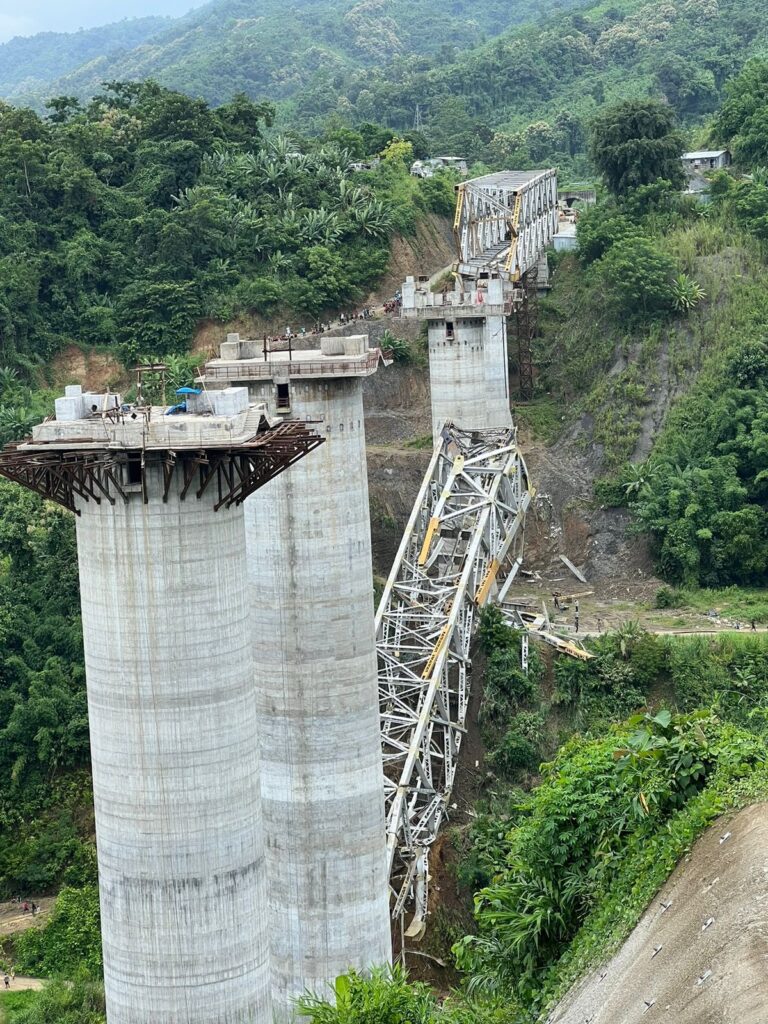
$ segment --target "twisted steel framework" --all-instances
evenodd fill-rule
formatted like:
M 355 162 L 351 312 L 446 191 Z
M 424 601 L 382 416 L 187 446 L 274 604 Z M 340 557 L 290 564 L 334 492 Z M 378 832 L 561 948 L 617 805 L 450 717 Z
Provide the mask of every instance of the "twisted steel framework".
M 376 614 L 380 708 L 385 777 L 387 840 L 393 918 L 400 919 L 412 903 L 414 912 L 407 934 L 414 937 L 423 933 L 428 901 L 428 855 L 449 805 L 470 698 L 470 647 L 477 611 L 492 599 L 502 600 L 522 561 L 524 517 L 533 494 L 514 428 L 468 432 L 446 423 L 425 476 Z

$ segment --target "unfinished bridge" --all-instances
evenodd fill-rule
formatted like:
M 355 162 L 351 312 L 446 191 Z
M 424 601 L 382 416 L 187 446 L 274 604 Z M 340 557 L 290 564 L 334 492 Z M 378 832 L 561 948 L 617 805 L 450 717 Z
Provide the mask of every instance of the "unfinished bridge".
M 454 224 L 457 252 L 454 291 L 437 293 L 410 277 L 404 285 L 402 316 L 427 321 L 428 328 L 434 450 L 376 614 L 380 714 L 385 778 L 388 860 L 392 915 L 408 937 L 419 937 L 425 928 L 429 893 L 429 852 L 449 811 L 470 701 L 470 650 L 479 611 L 490 602 L 502 603 L 522 563 L 525 519 L 533 494 L 511 417 L 508 382 L 507 318 L 520 298 L 520 282 L 534 272 L 557 228 L 557 183 L 555 170 L 491 174 L 459 184 Z
M 504 171 L 472 179 L 458 185 L 454 222 L 454 232 L 458 253 L 455 271 L 461 278 L 473 280 L 494 270 L 512 282 L 518 281 L 536 265 L 557 231 L 557 178 L 555 169 L 528 171 Z

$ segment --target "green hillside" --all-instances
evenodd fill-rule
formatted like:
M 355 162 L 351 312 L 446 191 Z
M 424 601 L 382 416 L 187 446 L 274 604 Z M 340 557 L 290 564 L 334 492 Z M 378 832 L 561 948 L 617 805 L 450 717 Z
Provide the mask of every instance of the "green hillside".
M 276 0 L 216 0 L 129 46 L 91 46 L 77 67 L 71 61 L 72 37 L 37 37 L 24 41 L 28 70 L 0 54 L 0 92 L 41 104 L 44 96 L 62 94 L 91 97 L 105 80 L 152 79 L 217 105 L 241 91 L 252 98 L 266 98 L 278 104 L 278 124 L 307 133 L 320 133 L 330 124 L 351 127 L 370 121 L 401 131 L 412 129 L 418 114 L 431 150 L 460 153 L 495 166 L 557 162 L 565 175 L 588 175 L 585 147 L 588 121 L 603 103 L 631 96 L 654 95 L 667 100 L 694 134 L 721 102 L 724 82 L 738 72 L 748 58 L 768 49 L 768 7 L 764 0 L 674 0 L 663 3 L 623 0 L 617 4 L 519 0 L 513 5 L 494 0 L 481 8 L 456 0 L 447 11 L 426 0 L 364 0 L 360 3 L 305 0 L 288 11 Z M 47 63 L 54 72 L 42 86 L 39 73 Z M 61 52 L 55 61 L 46 56 L 59 39 Z M 33 56 L 37 45 L 48 47 L 38 59 Z
M 159 17 L 146 17 L 125 20 L 91 29 L 70 33 L 45 32 L 29 37 L 16 37 L 0 46 L 0 96 L 18 103 L 33 101 L 47 93 L 50 83 L 59 77 L 101 56 L 109 55 L 109 59 L 117 60 L 120 55 L 141 45 L 149 38 L 163 29 L 170 19 Z
M 515 0 L 511 3 L 493 0 L 479 7 L 464 0 L 455 0 L 443 7 L 426 0 L 339 0 L 303 0 L 288 7 L 277 0 L 215 0 L 183 17 L 171 20 L 165 29 L 122 45 L 122 52 L 114 53 L 114 45 L 91 46 L 78 61 L 69 60 L 70 37 L 61 37 L 61 58 L 53 63 L 44 88 L 37 83 L 34 96 L 27 90 L 28 100 L 65 92 L 87 98 L 97 92 L 103 80 L 154 78 L 162 84 L 219 104 L 243 90 L 253 98 L 287 99 L 303 88 L 330 82 L 334 91 L 343 85 L 346 75 L 357 69 L 364 74 L 407 55 L 437 54 L 441 62 L 452 60 L 455 51 L 478 45 L 513 25 L 529 22 L 548 12 L 573 5 L 574 0 Z M 20 95 L 24 75 L 15 77 L 11 58 L 0 73 L 0 96 Z M 39 39 L 41 53 L 37 63 L 45 65 L 47 38 L 38 36 L 24 42 L 30 64 Z
M 352 74 L 336 87 L 330 74 L 303 92 L 291 109 L 291 117 L 306 130 L 332 114 L 353 121 L 373 120 L 402 130 L 412 124 L 415 105 L 420 104 L 425 130 L 435 150 L 462 153 L 495 165 L 529 166 L 552 160 L 565 169 L 584 153 L 588 122 L 601 104 L 630 96 L 655 95 L 667 100 L 688 125 L 696 126 L 719 105 L 724 84 L 750 56 L 764 52 L 768 46 L 768 5 L 762 0 L 672 0 L 664 3 L 624 0 L 618 4 L 590 3 L 576 11 L 555 13 L 540 24 L 514 28 L 497 39 L 438 65 L 414 58 L 401 58 L 394 67 L 379 67 Z M 577 160 L 578 170 L 585 172 L 586 162 Z

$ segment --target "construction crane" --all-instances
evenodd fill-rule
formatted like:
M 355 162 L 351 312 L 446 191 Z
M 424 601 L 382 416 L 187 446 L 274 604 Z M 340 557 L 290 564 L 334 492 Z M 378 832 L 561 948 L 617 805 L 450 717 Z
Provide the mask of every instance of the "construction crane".
M 450 423 L 444 427 L 418 495 L 376 615 L 380 710 L 385 778 L 387 841 L 393 918 L 402 920 L 411 903 L 414 915 L 406 934 L 419 937 L 425 926 L 428 897 L 428 851 L 435 840 L 450 801 L 462 739 L 466 732 L 470 690 L 470 646 L 478 611 L 492 599 L 502 600 L 522 562 L 524 519 L 533 494 L 514 428 L 467 432 Z

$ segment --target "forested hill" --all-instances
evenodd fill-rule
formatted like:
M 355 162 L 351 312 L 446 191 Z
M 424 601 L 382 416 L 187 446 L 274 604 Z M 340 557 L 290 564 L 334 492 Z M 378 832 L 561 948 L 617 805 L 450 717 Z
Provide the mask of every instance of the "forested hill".
M 455 53 L 477 45 L 510 27 L 538 19 L 543 13 L 574 6 L 579 0 L 491 0 L 482 5 L 457 0 L 443 6 L 427 0 L 296 0 L 289 5 L 279 0 L 214 0 L 188 14 L 158 26 L 153 35 L 120 42 L 120 53 L 108 34 L 103 46 L 91 45 L 76 61 L 70 58 L 76 36 L 61 36 L 58 52 L 50 54 L 49 34 L 24 40 L 25 61 L 31 64 L 39 46 L 38 66 L 49 61 L 49 73 L 25 92 L 21 86 L 30 73 L 18 59 L 19 48 L 0 48 L 0 95 L 40 106 L 46 97 L 66 92 L 88 99 L 99 90 L 102 80 L 150 78 L 218 105 L 242 90 L 253 98 L 287 99 L 306 86 L 330 81 L 334 97 L 349 72 L 380 67 L 403 55 L 439 54 L 441 63 L 452 60 Z
M 416 104 L 420 106 L 425 131 L 436 151 L 457 152 L 493 165 L 535 166 L 544 160 L 555 162 L 566 175 L 575 157 L 578 175 L 589 171 L 583 156 L 589 121 L 605 102 L 651 94 L 669 102 L 687 126 L 703 125 L 720 104 L 725 81 L 737 73 L 749 56 L 764 53 L 768 45 L 768 3 L 764 0 L 669 0 L 663 3 L 633 0 L 609 5 L 594 1 L 574 10 L 554 14 L 538 24 L 514 28 L 497 39 L 437 65 L 409 58 L 350 77 L 334 92 L 332 78 L 304 92 L 292 111 L 295 121 L 307 128 L 332 112 L 356 120 L 372 120 L 401 130 L 411 125 Z
M 602 0 L 490 1 L 482 7 L 455 0 L 446 8 L 424 0 L 301 0 L 288 8 L 277 0 L 214 0 L 126 50 L 87 57 L 82 65 L 60 74 L 54 61 L 51 79 L 24 98 L 41 108 L 45 97 L 62 94 L 91 97 L 105 80 L 151 79 L 218 105 L 239 92 L 278 103 L 278 123 L 309 134 L 322 132 L 329 124 L 353 126 L 370 121 L 401 131 L 412 128 L 418 115 L 431 150 L 457 153 L 495 165 L 533 166 L 543 161 L 558 163 L 563 176 L 580 177 L 590 172 L 585 155 L 588 122 L 603 102 L 649 94 L 667 100 L 694 134 L 721 103 L 724 82 L 738 72 L 749 57 L 768 49 L 768 0 L 624 0 L 607 6 Z M 18 91 L 17 73 L 0 47 L 0 92 Z M 48 36 L 25 41 L 31 49 Z
M 375 172 L 360 176 L 350 169 L 350 152 L 331 139 L 265 138 L 261 129 L 272 121 L 273 107 L 240 97 L 217 108 L 149 83 L 111 83 L 86 109 L 62 98 L 48 118 L 0 103 L 0 365 L 27 369 L 45 362 L 67 341 L 125 346 L 124 358 L 185 352 L 200 319 L 227 320 L 247 310 L 265 317 L 290 314 L 307 322 L 362 299 L 387 268 L 391 234 L 415 230 L 417 219 L 428 212 L 451 212 L 454 184 L 444 175 L 423 182 L 407 174 L 411 146 L 397 141 Z M 374 153 L 386 147 L 391 136 L 377 128 L 362 148 Z
M 139 46 L 166 26 L 170 19 L 161 17 L 145 17 L 125 20 L 99 27 L 70 33 L 45 32 L 29 37 L 16 37 L 0 46 L 0 96 L 21 104 L 49 94 L 50 84 L 61 76 L 97 58 L 106 56 L 111 60 L 117 60 L 122 54 Z

